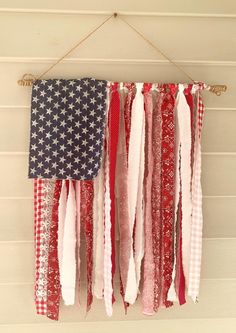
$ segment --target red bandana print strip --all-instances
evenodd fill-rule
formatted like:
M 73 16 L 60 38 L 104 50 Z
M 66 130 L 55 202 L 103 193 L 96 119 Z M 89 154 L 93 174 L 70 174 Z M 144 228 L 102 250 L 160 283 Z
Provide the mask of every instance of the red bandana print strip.
M 47 317 L 54 320 L 58 320 L 59 314 L 59 307 L 61 290 L 60 285 L 59 267 L 58 260 L 58 253 L 57 249 L 58 243 L 58 210 L 59 200 L 61 189 L 61 185 L 62 183 L 60 179 L 55 182 L 54 193 L 52 211 L 52 218 L 50 230 L 49 248 L 48 255 L 48 259 L 47 292 Z
M 81 193 L 80 204 L 81 224 L 85 232 L 86 242 L 86 248 L 87 270 L 87 313 L 90 309 L 93 301 L 92 286 L 93 259 L 93 198 L 94 194 L 93 185 L 93 181 L 81 181 L 80 186 Z
M 161 296 L 162 302 L 166 307 L 173 305 L 173 303 L 167 300 L 167 295 L 172 281 L 173 259 L 173 232 L 174 210 L 174 200 L 175 168 L 175 137 L 174 114 L 176 85 L 164 85 L 165 93 L 161 107 L 162 119 L 162 169 L 161 196 L 162 200 L 161 204 L 162 234 L 162 298 Z

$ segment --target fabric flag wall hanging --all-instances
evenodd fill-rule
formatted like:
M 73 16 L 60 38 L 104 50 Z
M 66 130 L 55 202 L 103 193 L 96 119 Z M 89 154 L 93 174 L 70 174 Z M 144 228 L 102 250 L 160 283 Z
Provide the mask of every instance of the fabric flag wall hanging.
M 35 300 L 37 313 L 58 321 L 60 304 L 73 305 L 80 294 L 83 262 L 86 267 L 87 295 L 87 312 L 91 308 L 94 297 L 104 300 L 107 316 L 112 316 L 114 302 L 119 298 L 116 291 L 119 290 L 126 310 L 138 300 L 141 305 L 143 314 L 153 315 L 161 308 L 185 303 L 188 295 L 196 303 L 199 293 L 201 262 L 202 234 L 201 151 L 201 137 L 204 108 L 200 92 L 207 87 L 203 83 L 185 84 L 122 83 L 86 78 L 73 80 L 55 79 L 35 81 L 32 88 L 30 151 L 29 156 L 29 177 L 34 179 L 35 284 Z M 81 247 L 85 247 L 85 255 L 81 255 Z

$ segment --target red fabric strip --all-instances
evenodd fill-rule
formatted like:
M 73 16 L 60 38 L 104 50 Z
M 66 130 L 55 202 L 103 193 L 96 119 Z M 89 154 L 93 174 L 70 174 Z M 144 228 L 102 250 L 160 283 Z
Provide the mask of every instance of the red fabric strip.
M 81 209 L 80 213 L 81 215 L 81 225 L 85 233 L 86 241 L 86 249 L 87 271 L 87 313 L 90 309 L 93 301 L 92 286 L 93 259 L 93 198 L 94 194 L 93 185 L 93 181 L 86 180 L 88 181 L 81 181 L 80 185 L 81 197 L 80 205 Z
M 164 85 L 165 93 L 161 108 L 162 116 L 162 175 L 161 192 L 162 203 L 161 201 L 162 208 L 161 212 L 162 226 L 162 303 L 167 307 L 168 307 L 174 304 L 166 299 L 172 281 L 173 259 L 173 237 L 174 205 L 175 163 L 175 126 L 174 117 L 175 95 L 176 85 Z
M 117 149 L 119 133 L 120 113 L 120 98 L 118 90 L 118 83 L 113 83 L 111 87 L 112 90 L 111 94 L 111 98 L 109 112 L 109 155 L 110 161 L 109 168 L 110 188 L 111 210 L 110 208 L 111 224 L 111 231 L 112 253 L 112 284 L 114 281 L 114 277 L 116 268 L 115 251 L 115 242 L 116 244 L 115 235 L 115 175 L 116 169 Z M 113 303 L 114 301 L 114 295 L 113 293 Z
M 58 207 L 62 181 L 58 179 L 55 183 L 53 199 L 52 214 L 52 219 L 50 229 L 49 249 L 48 256 L 48 261 L 47 284 L 47 317 L 54 320 L 58 320 L 59 314 L 59 308 L 61 291 L 60 284 L 59 268 L 58 259 L 58 252 L 57 248 L 58 244 Z

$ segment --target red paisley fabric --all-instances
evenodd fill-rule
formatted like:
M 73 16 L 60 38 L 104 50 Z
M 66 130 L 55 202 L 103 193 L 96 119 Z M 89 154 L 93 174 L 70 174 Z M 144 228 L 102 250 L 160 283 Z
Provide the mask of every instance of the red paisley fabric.
M 59 200 L 61 188 L 61 181 L 57 180 L 55 183 L 53 199 L 52 213 L 52 217 L 50 229 L 50 234 L 48 256 L 48 262 L 47 285 L 47 317 L 54 320 L 58 320 L 59 314 L 59 307 L 61 291 L 60 284 L 59 268 L 58 259 L 58 253 L 57 249 L 58 239 L 57 235 L 58 233 L 58 210 Z
M 81 194 L 80 203 L 81 225 L 85 233 L 86 243 L 86 250 L 87 272 L 87 313 L 90 309 L 93 301 L 92 284 L 93 262 L 93 198 L 94 194 L 93 185 L 93 181 L 81 181 L 80 186 Z

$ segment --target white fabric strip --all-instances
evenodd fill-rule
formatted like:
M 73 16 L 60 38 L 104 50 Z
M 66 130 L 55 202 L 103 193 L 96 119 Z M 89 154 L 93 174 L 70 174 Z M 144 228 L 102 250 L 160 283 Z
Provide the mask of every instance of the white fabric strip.
M 184 87 L 181 83 L 179 86 L 178 103 L 177 114 L 179 127 L 180 145 L 180 176 L 182 187 L 182 253 L 183 269 L 185 277 L 186 283 L 186 287 L 188 287 L 189 274 L 190 256 L 190 248 L 191 226 L 192 203 L 191 192 L 191 116 L 190 109 L 185 97 L 184 92 Z
M 77 252 L 77 274 L 78 288 L 80 285 L 80 266 L 81 262 L 80 257 L 80 244 L 81 230 L 80 211 L 80 181 L 76 181 L 75 184 L 75 188 L 76 206 L 76 234 Z
M 103 298 L 103 290 L 104 286 L 103 275 L 104 242 L 104 173 L 103 160 L 102 160 L 100 169 L 98 175 L 94 180 L 94 234 L 93 238 L 94 242 L 94 284 L 94 295 L 99 299 Z
M 67 193 L 66 180 L 62 180 L 62 186 L 59 200 L 58 213 L 58 260 L 59 264 L 60 280 L 61 278 L 62 258 L 63 248 L 64 227 L 66 212 L 67 197 Z
M 69 180 L 69 189 L 67 202 L 65 219 L 64 228 L 63 247 L 61 269 L 61 284 L 62 296 L 64 301 L 66 305 L 73 305 L 75 300 L 76 273 L 76 259 L 75 255 L 76 247 L 76 231 L 75 227 L 76 221 L 76 205 L 74 185 L 72 180 Z
M 136 280 L 136 284 L 137 294 L 139 289 L 139 288 L 141 268 L 141 264 L 144 254 L 144 212 L 143 191 L 144 169 L 144 155 L 145 133 L 145 121 L 143 121 L 143 127 L 141 133 L 141 141 L 140 164 L 139 173 L 138 188 L 138 192 L 136 212 L 136 217 L 135 240 L 135 258 Z
M 104 237 L 105 241 L 104 248 L 104 297 L 106 312 L 108 316 L 112 316 L 112 295 L 113 291 L 112 282 L 112 263 L 111 256 L 112 252 L 111 235 L 111 223 L 110 214 L 111 202 L 110 198 L 109 165 L 109 161 L 108 150 L 107 152 L 105 170 L 105 195 L 104 210 L 105 226 Z
M 141 153 L 142 137 L 142 132 L 144 120 L 144 98 L 142 93 L 143 83 L 136 83 L 136 94 L 133 102 L 131 114 L 131 119 L 130 140 L 129 145 L 128 168 L 128 196 L 130 215 L 130 234 L 132 239 L 134 227 L 135 217 L 137 202 L 137 196 L 139 184 L 140 162 Z M 130 253 L 128 274 L 125 295 L 125 301 L 133 305 L 137 297 L 137 283 L 135 263 L 134 261 L 133 246 L 131 241 L 131 249 Z
M 106 126 L 106 138 L 107 148 L 105 154 L 105 164 L 104 187 L 104 193 L 105 191 L 104 198 L 104 259 L 103 257 L 104 273 L 103 277 L 104 279 L 104 299 L 106 312 L 108 316 L 112 316 L 113 311 L 112 304 L 112 296 L 113 292 L 112 279 L 112 260 L 111 256 L 112 252 L 111 233 L 111 224 L 110 211 L 111 207 L 110 192 L 109 164 L 109 155 L 108 151 L 109 143 L 109 133 L 108 126 Z M 107 93 L 107 113 L 110 103 L 110 94 L 108 88 Z

